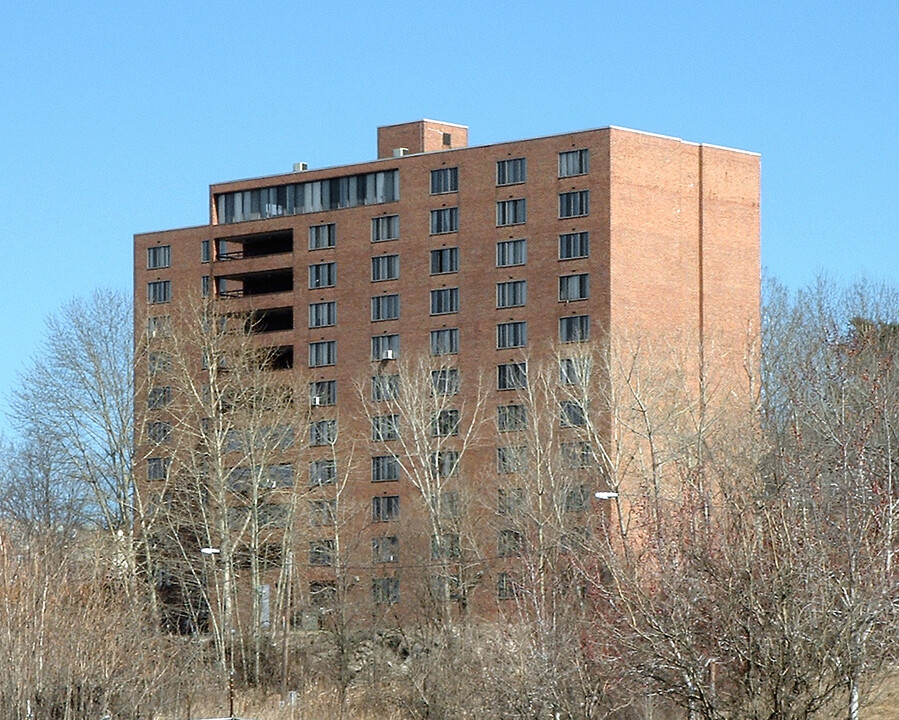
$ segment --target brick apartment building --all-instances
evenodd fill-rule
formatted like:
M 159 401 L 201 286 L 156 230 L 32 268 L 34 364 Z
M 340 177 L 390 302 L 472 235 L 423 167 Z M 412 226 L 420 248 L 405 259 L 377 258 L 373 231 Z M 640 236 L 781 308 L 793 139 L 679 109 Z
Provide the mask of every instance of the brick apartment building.
M 501 514 L 504 466 L 516 441 L 507 439 L 528 366 L 585 342 L 616 333 L 679 346 L 691 372 L 741 373 L 749 336 L 759 319 L 759 156 L 749 153 L 612 127 L 469 148 L 466 126 L 427 120 L 378 128 L 378 160 L 317 170 L 298 165 L 288 174 L 211 185 L 208 225 L 135 235 L 135 312 L 138 337 L 176 311 L 178 298 L 207 296 L 228 313 L 252 313 L 260 345 L 273 349 L 276 366 L 309 384 L 309 433 L 339 433 L 356 439 L 350 493 L 365 510 L 353 529 L 359 545 L 349 564 L 374 579 L 371 593 L 376 606 L 410 601 L 404 571 L 435 559 L 431 527 L 414 523 L 416 489 L 396 464 L 401 452 L 380 441 L 397 419 L 389 414 L 373 417 L 390 381 L 364 400 L 368 378 L 388 378 L 413 357 L 439 363 L 434 382 L 451 383 L 455 408 L 433 422 L 464 423 L 467 409 L 480 402 L 491 427 L 452 471 L 460 487 L 475 485 L 492 499 L 482 503 L 480 560 L 495 567 L 478 572 L 490 597 L 511 597 L 506 561 L 522 538 L 487 516 Z M 326 589 L 333 540 L 323 537 L 299 541 L 296 558 L 301 589 Z M 288 483 L 328 497 L 320 474 L 335 475 L 334 463 L 303 438 L 305 459 L 288 466 Z M 147 450 L 148 483 L 158 482 L 170 466 L 164 442 Z M 603 485 L 597 472 L 585 481 L 589 499 Z M 149 417 L 166 411 L 154 402 Z M 383 433 L 368 423 L 386 423 Z

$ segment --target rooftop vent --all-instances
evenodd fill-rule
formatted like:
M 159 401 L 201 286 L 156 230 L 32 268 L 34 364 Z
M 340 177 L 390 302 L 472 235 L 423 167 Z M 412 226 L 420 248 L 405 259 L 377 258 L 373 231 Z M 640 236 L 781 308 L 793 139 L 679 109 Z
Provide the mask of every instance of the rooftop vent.
M 308 170 L 308 163 L 304 162 L 298 162 L 293 164 L 293 172 L 303 172 Z
M 401 157 L 405 156 L 409 154 L 409 149 L 405 147 L 401 147 L 399 148 L 393 148 L 392 153 L 393 157 Z

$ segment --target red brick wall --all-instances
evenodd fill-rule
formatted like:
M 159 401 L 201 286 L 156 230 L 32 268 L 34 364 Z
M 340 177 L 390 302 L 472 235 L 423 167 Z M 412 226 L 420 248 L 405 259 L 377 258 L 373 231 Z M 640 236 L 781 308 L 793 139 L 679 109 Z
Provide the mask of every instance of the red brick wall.
M 210 187 L 210 203 L 219 192 L 396 168 L 400 174 L 399 202 L 302 215 L 146 234 L 135 236 L 135 310 L 138 334 L 143 332 L 147 281 L 171 277 L 175 298 L 199 292 L 201 275 L 280 267 L 294 268 L 294 290 L 276 295 L 222 300 L 228 309 L 294 306 L 295 329 L 259 337 L 265 345 L 293 344 L 296 371 L 310 381 L 337 379 L 339 406 L 314 411 L 319 418 L 339 416 L 342 432 L 358 439 L 354 493 L 364 509 L 374 494 L 399 494 L 406 509 L 417 492 L 407 482 L 371 484 L 369 476 L 369 455 L 383 453 L 369 446 L 370 431 L 356 393 L 377 369 L 370 359 L 371 335 L 398 332 L 402 358 L 427 354 L 430 329 L 460 327 L 460 351 L 454 361 L 463 379 L 457 406 L 474 402 L 476 379 L 481 375 L 488 394 L 486 413 L 491 423 L 498 405 L 511 402 L 510 394 L 495 391 L 497 363 L 552 357 L 561 316 L 589 313 L 593 338 L 606 328 L 614 335 L 677 351 L 687 373 L 699 379 L 700 340 L 706 341 L 706 368 L 719 377 L 732 377 L 745 356 L 747 331 L 757 329 L 759 310 L 759 165 L 758 156 L 615 128 L 442 152 L 443 132 L 451 132 L 453 147 L 467 145 L 466 127 L 423 121 L 379 128 L 377 161 L 340 168 L 218 184 Z M 200 240 L 292 228 L 295 244 L 291 255 L 200 264 Z M 495 446 L 486 442 L 465 458 L 461 474 L 495 495 Z M 496 351 L 496 323 L 528 320 L 528 349 Z M 495 308 L 496 283 L 510 279 L 527 279 L 527 306 L 500 310 Z M 590 231 L 591 257 L 564 261 L 557 259 L 560 232 Z M 500 269 L 494 265 L 497 241 L 527 237 L 527 265 Z M 559 275 L 589 272 L 590 300 L 567 303 L 558 302 Z M 590 149 L 590 173 L 572 178 L 558 178 L 558 152 L 581 148 Z M 527 198 L 527 225 L 496 228 L 496 202 L 512 198 Z M 429 289 L 460 287 L 459 314 L 430 317 Z M 590 191 L 590 215 L 560 220 L 558 194 L 571 190 Z M 400 293 L 400 320 L 371 323 L 370 299 L 374 294 Z M 308 342 L 337 339 L 338 365 L 330 368 L 307 368 Z M 521 185 L 496 186 L 496 161 L 527 157 L 527 181 Z M 460 273 L 430 276 L 430 249 L 459 246 Z M 308 330 L 308 303 L 336 299 L 337 327 Z M 430 236 L 429 210 L 459 206 L 459 232 Z M 430 169 L 459 167 L 459 192 L 430 196 Z M 400 279 L 371 283 L 371 257 L 399 253 Z M 337 287 L 308 290 L 308 264 L 336 261 Z M 308 226 L 336 222 L 338 243 L 331 249 L 308 251 Z M 400 214 L 400 239 L 371 243 L 372 217 Z M 172 244 L 172 268 L 159 271 L 146 271 L 146 247 L 155 244 Z M 361 532 L 360 563 L 370 561 L 369 536 L 388 530 L 377 526 Z M 427 542 L 404 522 L 399 530 L 402 545 Z M 394 147 L 408 147 L 414 155 L 390 158 Z M 305 480 L 306 467 L 296 468 L 299 483 Z
M 405 148 L 412 154 L 463 148 L 468 146 L 468 128 L 464 126 L 428 120 L 378 127 L 378 158 L 391 157 L 395 149 Z M 446 142 L 448 134 L 449 143 Z

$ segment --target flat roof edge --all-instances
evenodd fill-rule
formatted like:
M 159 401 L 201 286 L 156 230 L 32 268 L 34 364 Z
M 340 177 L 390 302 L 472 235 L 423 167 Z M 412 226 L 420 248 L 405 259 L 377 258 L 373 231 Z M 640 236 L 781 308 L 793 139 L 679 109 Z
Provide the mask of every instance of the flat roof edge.
M 606 129 L 615 130 L 659 138 L 660 139 L 672 140 L 691 145 L 707 147 L 760 157 L 762 153 L 727 146 L 701 142 L 689 141 L 679 137 L 639 130 L 620 126 L 611 125 L 606 128 L 597 128 L 600 129 Z
M 496 146 L 593 132 L 613 130 L 680 142 L 685 144 L 708 147 L 757 157 L 761 157 L 761 153 L 717 144 L 687 141 L 679 137 L 613 125 L 596 127 L 532 137 L 498 141 L 481 145 L 471 145 L 461 148 L 450 148 L 421 153 L 414 153 L 399 157 L 374 158 L 353 163 L 333 165 L 311 168 L 305 171 L 268 174 L 210 183 L 209 190 L 214 193 L 218 187 L 242 183 L 279 179 L 286 183 L 291 176 L 299 178 L 311 172 L 332 171 L 342 168 L 379 163 L 394 163 L 400 161 L 405 157 L 415 157 L 427 154 L 449 153 Z M 435 120 L 424 120 L 430 122 L 435 122 L 457 127 L 468 128 L 468 126 Z M 410 123 L 400 123 L 378 127 L 393 127 L 421 121 L 417 120 Z
M 198 230 L 211 227 L 209 223 L 189 226 L 153 231 L 147 231 L 135 233 L 133 237 L 136 238 L 155 235 L 163 235 L 161 234 Z
M 426 122 L 455 127 L 469 129 L 469 126 L 463 124 L 428 118 L 421 118 L 405 122 L 386 124 L 388 125 L 379 125 L 377 129 L 396 127 L 406 125 L 412 125 L 417 123 Z

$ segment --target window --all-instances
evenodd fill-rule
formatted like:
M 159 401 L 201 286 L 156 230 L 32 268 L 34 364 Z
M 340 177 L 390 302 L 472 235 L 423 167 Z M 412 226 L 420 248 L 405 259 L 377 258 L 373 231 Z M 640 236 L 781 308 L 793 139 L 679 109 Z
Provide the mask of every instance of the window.
M 336 247 L 336 226 L 333 222 L 328 224 L 314 225 L 309 228 L 309 250 L 315 250 Z
M 496 263 L 497 267 L 504 267 L 524 265 L 527 259 L 527 248 L 526 239 L 515 239 L 506 241 L 498 242 L 496 248 Z
M 335 380 L 327 380 L 323 381 L 316 381 L 309 384 L 309 390 L 310 404 L 316 406 L 330 406 L 336 404 L 337 385 Z
M 458 369 L 454 368 L 445 368 L 437 370 L 431 371 L 432 395 L 439 396 L 453 395 L 459 393 L 459 376 Z
M 458 168 L 455 167 L 435 169 L 430 172 L 430 194 L 441 194 L 454 192 L 458 191 Z
M 522 198 L 497 202 L 496 207 L 496 224 L 500 227 L 526 223 L 526 200 Z
M 147 477 L 148 481 L 155 481 L 164 480 L 167 476 L 171 460 L 166 457 L 149 457 L 147 460 Z
M 390 455 L 386 456 L 376 456 L 371 458 L 371 482 L 378 482 L 397 481 L 400 477 L 400 465 L 398 460 L 395 456 Z
M 309 565 L 314 566 L 332 566 L 335 548 L 335 541 L 332 539 L 317 539 L 309 542 Z
M 526 158 L 515 158 L 499 161 L 497 163 L 496 184 L 499 186 L 524 183 L 526 180 Z
M 589 362 L 587 358 L 564 358 L 560 360 L 560 382 L 565 385 L 582 385 L 586 383 L 589 378 Z
M 147 436 L 151 442 L 159 444 L 170 442 L 172 426 L 169 422 L 159 421 L 155 421 L 147 423 Z
M 388 335 L 375 336 L 371 338 L 372 360 L 388 360 L 397 359 L 399 355 L 399 334 L 390 334 Z
M 498 546 L 497 548 L 499 557 L 516 557 L 521 555 L 524 544 L 523 534 L 519 531 L 514 529 L 504 529 L 499 531 L 498 536 Z
M 372 588 L 373 600 L 375 604 L 395 604 L 399 602 L 399 578 L 393 577 L 384 577 L 380 578 L 374 578 L 372 582 Z
M 294 438 L 294 431 L 292 426 L 288 424 L 283 424 L 270 427 L 262 427 L 256 435 L 255 442 L 258 447 L 265 449 L 287 449 L 293 446 Z
M 171 354 L 164 352 L 150 352 L 148 355 L 148 373 L 152 375 L 159 374 L 171 371 L 172 359 Z
M 205 275 L 201 277 L 201 293 L 202 297 L 208 297 L 211 292 L 212 283 L 212 279 L 210 275 Z
M 380 172 L 365 173 L 304 182 L 277 185 L 247 190 L 222 193 L 215 196 L 216 222 L 222 224 L 289 215 L 294 215 L 393 202 L 399 200 L 399 182 L 398 171 L 394 169 Z
M 148 336 L 151 338 L 163 338 L 171 336 L 171 319 L 169 315 L 157 316 L 148 317 L 147 324 Z
M 389 563 L 394 563 L 398 562 L 398 540 L 397 536 L 372 537 L 372 562 L 376 564 Z
M 561 342 L 582 342 L 589 339 L 589 316 L 586 315 L 564 317 L 559 320 L 559 334 Z
M 159 409 L 168 405 L 171 401 L 172 394 L 171 387 L 167 386 L 161 387 L 153 387 L 149 390 L 147 399 L 148 409 Z
M 497 598 L 501 600 L 511 600 L 518 597 L 522 586 L 520 581 L 516 577 L 509 573 L 505 572 L 500 572 L 497 577 Z
M 567 275 L 559 277 L 559 300 L 563 302 L 567 302 L 587 299 L 589 296 L 589 274 L 583 273 L 579 274 Z
M 447 599 L 454 601 L 464 601 L 466 594 L 466 589 L 459 574 L 435 574 L 430 577 L 430 588 L 431 596 L 439 601 L 443 601 Z
M 525 406 L 515 404 L 511 405 L 497 406 L 497 427 L 499 432 L 507 432 L 520 431 L 526 429 L 527 425 L 527 414 Z
M 434 330 L 430 332 L 430 354 L 433 356 L 439 356 L 451 354 L 457 354 L 459 351 L 459 332 L 458 328 L 445 328 L 447 329 Z
M 527 342 L 527 323 L 524 321 L 502 323 L 497 325 L 497 349 L 507 349 L 521 347 L 525 346 Z
M 513 363 L 504 364 L 497 366 L 497 375 L 498 389 L 503 390 L 522 389 L 527 387 L 527 370 L 525 361 Z
M 500 474 L 513 474 L 521 472 L 526 467 L 527 455 L 527 447 L 523 446 L 513 447 L 506 446 L 497 448 L 497 472 Z
M 526 280 L 517 280 L 497 283 L 497 291 L 496 308 L 506 308 L 526 305 Z
M 328 302 L 311 303 L 309 306 L 309 328 L 315 328 L 326 327 L 335 325 L 336 321 L 336 301 L 326 301 Z
M 583 427 L 586 423 L 584 410 L 579 402 L 567 400 L 560 403 L 560 410 L 562 427 Z
M 377 496 L 372 498 L 372 522 L 389 522 L 399 519 L 400 498 L 396 495 L 389 496 Z
M 289 506 L 281 503 L 264 502 L 258 506 L 258 516 L 260 527 L 276 527 L 281 528 L 285 527 L 289 512 Z
M 561 445 L 562 457 L 566 466 L 570 468 L 583 468 L 592 466 L 595 460 L 595 456 L 591 445 L 586 442 L 577 442 L 573 443 L 564 443 Z
M 210 262 L 211 246 L 210 240 L 201 240 L 201 262 L 206 263 Z
M 314 342 L 309 344 L 309 366 L 314 367 L 333 366 L 336 362 L 336 341 L 326 341 Z
M 224 448 L 226 452 L 238 452 L 243 450 L 248 444 L 246 441 L 246 433 L 235 429 L 226 430 Z
M 432 420 L 432 436 L 453 436 L 458 434 L 459 428 L 459 411 L 456 409 L 440 410 Z
M 429 504 L 432 508 L 436 507 L 438 515 L 443 518 L 454 518 L 459 516 L 460 510 L 460 501 L 458 491 L 453 490 L 451 491 L 441 491 L 429 498 Z
M 559 239 L 559 256 L 560 260 L 589 257 L 589 232 L 577 232 L 575 233 L 560 234 Z
M 371 225 L 371 242 L 379 242 L 399 239 L 399 215 L 391 215 L 372 218 Z
M 458 473 L 459 453 L 455 450 L 443 450 L 431 454 L 431 465 L 437 477 L 444 478 L 454 476 Z
M 456 533 L 445 533 L 440 535 L 435 534 L 431 536 L 431 557 L 433 560 L 461 558 L 461 549 L 460 536 Z
M 399 275 L 399 255 L 385 255 L 372 258 L 372 281 L 376 282 L 397 279 Z
M 314 289 L 334 286 L 336 283 L 336 262 L 328 262 L 311 265 L 309 267 L 309 288 Z
M 399 318 L 400 306 L 399 294 L 389 294 L 371 298 L 371 320 L 376 321 L 393 320 Z
M 589 191 L 583 190 L 563 193 L 559 194 L 559 218 L 566 218 L 589 215 Z
M 156 304 L 167 303 L 171 301 L 171 280 L 149 282 L 147 285 L 147 299 L 149 304 Z
M 292 487 L 294 479 L 293 463 L 279 463 L 267 466 L 263 469 L 269 482 L 269 487 Z
M 459 251 L 458 247 L 450 247 L 430 251 L 430 272 L 432 275 L 458 272 L 459 268 Z
M 171 246 L 167 245 L 151 247 L 147 249 L 147 269 L 160 269 L 170 267 L 171 261 Z
M 336 519 L 336 500 L 331 499 L 325 500 L 314 500 L 310 502 L 310 526 L 320 526 L 334 525 Z
M 443 288 L 430 291 L 430 314 L 435 315 L 455 313 L 459 311 L 459 292 L 458 288 Z
M 311 606 L 318 609 L 331 608 L 336 605 L 337 591 L 335 583 L 326 581 L 311 581 L 309 584 L 309 597 Z
M 501 488 L 498 491 L 498 497 L 497 514 L 505 516 L 515 516 L 521 514 L 525 507 L 525 493 L 523 488 L 519 487 Z
M 371 417 L 371 430 L 372 440 L 376 442 L 390 441 L 398 439 L 399 435 L 399 419 L 397 414 L 383 415 Z
M 311 461 L 309 465 L 309 485 L 313 487 L 333 484 L 336 480 L 336 464 L 334 459 L 329 458 Z
M 430 235 L 436 235 L 457 232 L 459 223 L 459 211 L 458 207 L 430 210 Z
M 326 419 L 312 422 L 309 427 L 310 431 L 310 446 L 318 446 L 331 445 L 336 441 L 337 429 L 337 421 L 333 419 Z
M 371 397 L 373 402 L 379 402 L 392 400 L 398 397 L 399 391 L 399 375 L 379 375 L 371 377 Z
M 564 500 L 563 507 L 566 512 L 582 512 L 588 509 L 590 493 L 586 485 L 580 485 L 566 490 L 564 494 Z
M 562 178 L 585 174 L 589 172 L 589 149 L 577 149 L 577 150 L 562 152 L 559 153 L 559 177 Z

